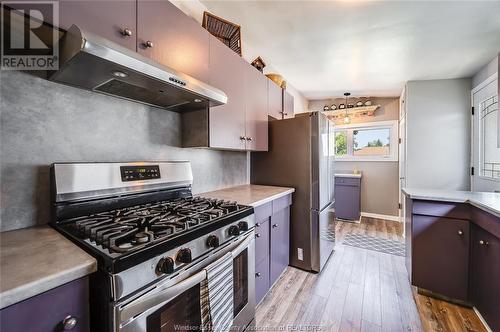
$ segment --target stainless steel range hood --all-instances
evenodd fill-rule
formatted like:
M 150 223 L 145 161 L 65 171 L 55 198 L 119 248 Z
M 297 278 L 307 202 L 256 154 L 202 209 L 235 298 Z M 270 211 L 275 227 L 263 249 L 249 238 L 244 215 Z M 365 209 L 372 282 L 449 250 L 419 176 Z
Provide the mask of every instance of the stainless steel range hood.
M 50 74 L 49 80 L 146 104 L 175 111 L 185 111 L 202 109 L 208 106 L 215 106 L 227 103 L 227 96 L 221 91 L 189 76 L 157 63 L 152 60 L 122 46 L 96 35 L 82 30 L 74 25 L 65 33 L 61 40 L 60 49 L 60 69 Z

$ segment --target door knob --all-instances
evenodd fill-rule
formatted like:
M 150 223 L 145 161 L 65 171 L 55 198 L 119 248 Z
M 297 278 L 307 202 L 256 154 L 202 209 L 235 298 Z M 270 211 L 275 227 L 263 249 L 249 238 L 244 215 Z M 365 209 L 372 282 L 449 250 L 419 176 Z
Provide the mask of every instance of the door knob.
M 124 28 L 121 32 L 123 36 L 127 37 L 132 36 L 133 33 L 131 32 L 133 31 L 128 28 Z
M 463 231 L 461 230 L 459 230 L 458 233 L 458 235 L 463 235 Z
M 481 245 L 487 245 L 490 244 L 486 241 L 480 240 L 479 243 Z
M 146 48 L 152 48 L 154 46 L 153 42 L 152 42 L 148 40 L 148 41 L 145 42 L 144 45 Z
M 66 332 L 66 330 L 71 330 L 75 328 L 78 322 L 76 318 L 70 315 L 66 316 L 62 322 L 63 328 Z

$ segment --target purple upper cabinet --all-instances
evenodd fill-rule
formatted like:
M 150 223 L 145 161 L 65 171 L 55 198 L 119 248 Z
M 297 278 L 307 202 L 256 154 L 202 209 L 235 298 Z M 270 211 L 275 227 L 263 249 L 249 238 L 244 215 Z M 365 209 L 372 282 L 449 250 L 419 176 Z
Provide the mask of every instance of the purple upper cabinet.
M 246 101 L 246 149 L 250 151 L 268 151 L 268 78 L 252 66 L 246 65 L 244 69 L 244 78 Z
M 228 97 L 227 104 L 210 108 L 209 120 L 209 141 L 210 147 L 216 148 L 244 150 L 246 142 L 245 137 L 246 123 L 245 114 L 245 92 L 243 78 L 245 66 L 248 66 L 243 59 L 216 38 L 216 37 L 210 36 L 210 73 L 209 84 L 225 92 Z
M 413 215 L 412 226 L 412 285 L 452 298 L 468 302 L 468 285 L 469 251 L 470 232 L 469 221 L 463 220 L 430 216 Z
M 471 296 L 474 304 L 488 324 L 492 331 L 500 331 L 500 248 L 500 239 L 488 232 L 478 226 L 474 225 L 472 229 L 472 244 L 471 253 L 472 257 L 471 272 Z M 498 218 L 496 222 L 500 222 Z
M 289 118 L 294 117 L 294 97 L 289 93 L 284 90 L 283 91 L 283 118 Z
M 269 101 L 268 110 L 270 116 L 276 119 L 282 119 L 283 106 L 282 89 L 278 86 L 272 81 L 268 79 L 268 87 Z
M 199 23 L 186 15 L 174 5 L 168 1 L 137 1 L 137 48 L 138 52 L 149 57 L 155 61 L 191 76 L 206 83 L 209 79 L 209 33 L 201 27 Z M 118 5 L 122 3 L 119 0 Z
M 59 2 L 60 9 L 59 22 L 60 28 L 67 29 L 74 24 L 83 29 L 101 36 L 123 46 L 132 50 L 136 51 L 136 0 L 106 1 L 87 1 L 82 0 L 76 1 L 65 0 Z

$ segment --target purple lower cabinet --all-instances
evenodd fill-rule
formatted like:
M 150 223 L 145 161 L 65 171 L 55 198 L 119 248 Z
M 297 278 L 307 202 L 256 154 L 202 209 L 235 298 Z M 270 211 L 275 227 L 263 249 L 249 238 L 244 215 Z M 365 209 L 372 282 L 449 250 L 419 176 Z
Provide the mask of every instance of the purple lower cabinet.
M 455 299 L 468 302 L 468 280 L 469 258 L 470 227 L 469 221 L 456 219 L 429 216 L 413 215 L 412 228 L 412 285 Z
M 488 324 L 492 331 L 500 331 L 500 239 L 478 226 L 473 225 L 472 230 L 472 247 L 471 253 L 472 257 L 471 272 L 471 292 L 472 302 Z M 496 222 L 500 223 L 499 217 Z
M 360 216 L 360 184 L 361 178 L 336 177 L 335 180 L 335 214 L 337 218 L 351 220 L 359 220 Z
M 66 284 L 5 308 L 0 311 L 0 331 L 4 332 L 54 332 L 65 331 L 69 330 L 73 332 L 85 332 L 89 331 L 89 309 L 88 278 L 82 278 Z M 76 323 L 72 329 L 68 329 L 72 323 Z M 64 325 L 66 322 L 66 330 Z
M 255 292 L 256 304 L 260 303 L 260 302 L 264 297 L 268 291 L 270 287 L 269 270 L 269 256 L 268 256 L 256 265 L 255 272 Z
M 290 234 L 289 230 L 290 208 L 288 207 L 275 213 L 271 216 L 270 243 L 270 285 L 273 285 L 288 265 L 289 263 L 289 238 Z

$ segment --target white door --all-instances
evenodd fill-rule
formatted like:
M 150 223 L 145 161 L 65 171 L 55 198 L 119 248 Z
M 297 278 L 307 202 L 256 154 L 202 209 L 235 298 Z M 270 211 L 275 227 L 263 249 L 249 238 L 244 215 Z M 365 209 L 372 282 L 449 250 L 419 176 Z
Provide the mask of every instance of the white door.
M 399 208 L 399 220 L 404 223 L 405 211 L 405 198 L 402 190 L 406 185 L 406 94 L 404 89 L 400 98 L 400 110 L 399 133 L 399 142 L 398 146 L 399 150 Z
M 473 191 L 500 191 L 500 149 L 498 145 L 498 118 L 499 114 L 498 107 L 498 85 L 497 74 L 487 80 L 472 91 L 472 104 L 474 108 L 474 114 L 472 117 L 472 142 L 471 161 L 474 173 L 471 177 L 471 186 Z

